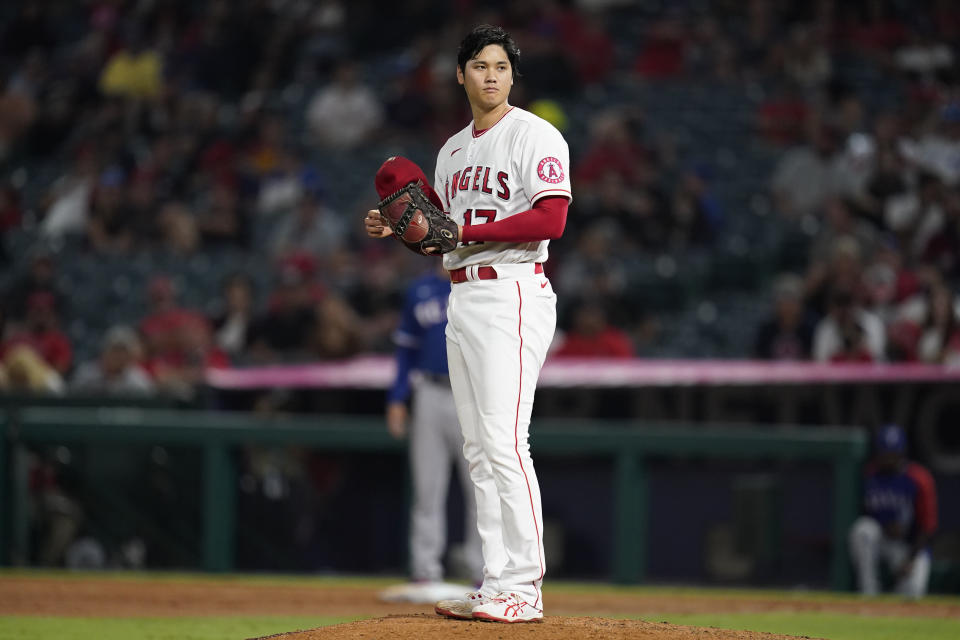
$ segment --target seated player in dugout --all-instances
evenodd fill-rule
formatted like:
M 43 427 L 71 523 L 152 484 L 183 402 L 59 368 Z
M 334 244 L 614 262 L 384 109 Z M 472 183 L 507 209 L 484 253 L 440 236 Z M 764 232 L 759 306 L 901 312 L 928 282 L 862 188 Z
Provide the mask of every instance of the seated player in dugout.
M 449 374 L 477 505 L 478 530 L 482 543 L 484 574 L 479 589 L 460 598 L 437 602 L 434 610 L 445 617 L 503 622 L 536 622 L 543 619 L 542 581 L 546 570 L 540 490 L 530 453 L 528 435 L 537 380 L 556 328 L 556 296 L 544 271 L 549 241 L 562 236 L 572 195 L 569 174 L 569 149 L 560 132 L 545 120 L 509 104 L 508 97 L 518 73 L 520 53 L 515 41 L 500 27 L 481 25 L 469 32 L 458 48 L 456 78 L 465 91 L 474 119 L 448 140 L 438 152 L 433 188 L 420 177 L 423 171 L 404 158 L 390 158 L 374 179 L 383 204 L 412 182 L 421 181 L 427 198 L 446 212 L 437 224 L 456 241 L 440 248 L 452 284 L 446 333 Z M 382 238 L 395 233 L 381 209 L 368 211 L 364 224 L 369 237 Z M 402 240 L 407 226 L 397 226 Z
M 903 428 L 893 424 L 882 427 L 874 438 L 875 456 L 867 466 L 864 481 L 864 514 L 854 522 L 849 535 L 850 550 L 860 592 L 865 595 L 876 595 L 881 591 L 882 567 L 893 577 L 895 593 L 912 598 L 922 597 L 927 591 L 931 567 L 930 543 L 937 527 L 937 499 L 934 481 L 929 471 L 906 457 L 907 439 Z

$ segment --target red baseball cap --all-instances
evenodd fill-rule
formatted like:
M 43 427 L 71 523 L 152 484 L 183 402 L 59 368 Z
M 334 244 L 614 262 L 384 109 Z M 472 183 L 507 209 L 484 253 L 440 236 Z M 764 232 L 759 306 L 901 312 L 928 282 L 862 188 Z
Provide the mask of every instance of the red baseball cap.
M 422 170 L 417 164 L 402 156 L 394 156 L 387 159 L 378 170 L 375 176 L 375 188 L 380 198 L 384 199 L 410 183 L 419 182 L 423 191 L 430 201 L 442 211 L 444 210 L 442 201 L 431 186 Z

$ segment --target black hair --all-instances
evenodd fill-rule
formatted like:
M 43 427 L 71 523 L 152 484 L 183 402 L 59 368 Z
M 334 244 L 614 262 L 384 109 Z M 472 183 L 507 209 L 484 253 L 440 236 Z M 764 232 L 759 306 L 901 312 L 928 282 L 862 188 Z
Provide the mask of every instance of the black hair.
M 512 76 L 515 81 L 519 74 L 519 65 L 520 51 L 512 37 L 502 27 L 484 24 L 476 27 L 463 39 L 458 49 L 457 64 L 461 71 L 465 71 L 467 62 L 479 54 L 486 46 L 494 44 L 499 45 L 505 50 L 511 65 Z

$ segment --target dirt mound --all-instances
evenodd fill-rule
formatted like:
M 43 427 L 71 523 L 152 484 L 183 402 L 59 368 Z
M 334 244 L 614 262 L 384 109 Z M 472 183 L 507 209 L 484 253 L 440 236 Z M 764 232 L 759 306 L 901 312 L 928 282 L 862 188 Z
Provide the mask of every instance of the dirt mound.
M 602 640 L 689 640 L 693 639 L 724 640 L 796 640 L 797 636 L 787 636 L 764 633 L 681 626 L 667 623 L 632 620 L 616 620 L 592 617 L 547 617 L 543 622 L 507 625 L 487 622 L 451 620 L 428 614 L 396 615 L 271 636 L 269 640 L 372 640 L 386 638 L 403 640 L 408 639 L 529 640 L 563 640 L 567 639 Z

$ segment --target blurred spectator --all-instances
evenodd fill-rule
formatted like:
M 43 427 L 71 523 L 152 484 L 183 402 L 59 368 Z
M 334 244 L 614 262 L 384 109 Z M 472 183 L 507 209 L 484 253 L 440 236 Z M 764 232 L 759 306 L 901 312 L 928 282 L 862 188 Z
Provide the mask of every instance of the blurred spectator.
M 62 376 L 41 357 L 29 344 L 19 343 L 2 351 L 0 357 L 0 390 L 10 393 L 61 394 L 65 388 Z
M 198 207 L 197 226 L 204 248 L 223 247 L 230 246 L 240 248 L 248 248 L 250 239 L 250 222 L 249 215 L 236 190 L 232 185 L 220 181 L 215 183 L 202 199 Z
M 901 141 L 900 151 L 907 160 L 918 167 L 935 175 L 945 184 L 952 187 L 960 184 L 960 102 L 949 102 L 941 108 L 935 128 L 916 140 L 905 138 Z
M 59 157 L 63 150 L 76 144 L 82 129 L 89 124 L 89 114 L 103 97 L 96 85 L 107 44 L 103 38 L 95 32 L 89 32 L 74 42 L 65 42 L 61 34 L 58 40 L 56 54 L 51 58 L 51 72 L 41 88 L 36 117 L 24 142 L 23 151 L 29 158 L 42 161 L 52 157 Z
M 909 35 L 909 41 L 895 51 L 894 60 L 896 67 L 905 73 L 925 81 L 932 81 L 955 64 L 955 57 L 953 51 L 948 43 L 938 40 L 935 35 L 927 28 L 913 29 Z
M 794 24 L 789 33 L 783 53 L 783 69 L 788 77 L 805 91 L 811 91 L 820 88 L 829 80 L 832 73 L 832 64 L 829 53 L 819 35 L 812 25 L 804 24 Z
M 757 121 L 759 132 L 767 141 L 780 145 L 795 145 L 803 139 L 803 132 L 819 122 L 813 115 L 811 105 L 807 102 L 806 97 L 796 86 L 789 83 L 783 83 L 773 91 L 765 101 L 761 103 L 757 113 Z
M 112 166 L 103 172 L 93 194 L 92 203 L 87 224 L 87 238 L 90 246 L 95 252 L 106 255 L 127 253 L 133 248 L 135 238 L 133 230 L 131 214 L 126 199 L 124 170 L 117 166 Z
M 696 246 L 709 246 L 713 244 L 724 220 L 719 201 L 711 192 L 709 183 L 712 173 L 707 167 L 697 167 L 683 173 L 673 196 L 672 207 L 672 216 L 668 233 L 668 246 L 680 250 Z
M 588 298 L 579 302 L 575 308 L 571 327 L 562 337 L 560 344 L 551 354 L 555 357 L 589 357 L 612 358 L 631 358 L 635 353 L 628 334 L 620 329 L 609 324 L 602 299 Z
M 277 277 L 277 286 L 270 298 L 267 310 L 255 319 L 248 332 L 249 356 L 258 361 L 305 359 L 311 337 L 317 323 L 316 302 L 308 273 L 294 265 L 287 263 L 282 266 Z
M 68 337 L 58 327 L 59 323 L 54 296 L 48 292 L 38 291 L 31 294 L 28 299 L 23 327 L 18 331 L 13 331 L 4 344 L 0 346 L 0 352 L 6 352 L 22 344 L 28 345 L 50 366 L 61 376 L 65 375 L 72 365 L 73 351 Z
M 178 304 L 176 286 L 170 277 L 163 275 L 156 275 L 150 281 L 147 288 L 148 308 L 146 315 L 140 320 L 139 331 L 144 340 L 146 360 L 150 360 L 176 348 L 176 333 L 187 317 L 203 317 L 199 312 L 183 308 Z
M 939 283 L 930 287 L 927 292 L 927 313 L 917 347 L 917 359 L 923 362 L 938 364 L 956 364 L 960 359 L 960 323 L 958 323 L 958 305 L 954 294 L 946 284 Z
M 157 216 L 156 225 L 160 235 L 159 239 L 163 248 L 172 255 L 185 256 L 195 253 L 200 247 L 200 237 L 195 218 L 188 207 L 181 202 L 171 202 L 162 206 Z
M 883 227 L 883 212 L 887 198 L 906 191 L 908 174 L 907 166 L 898 148 L 898 141 L 902 134 L 903 118 L 897 113 L 890 111 L 877 114 L 874 118 L 872 135 L 867 137 L 860 144 L 864 153 L 860 154 L 865 175 L 859 191 L 853 197 L 861 213 L 876 226 Z M 848 142 L 848 148 L 854 146 Z
M 771 63 L 771 53 L 778 39 L 775 11 L 775 6 L 764 0 L 749 0 L 744 8 L 746 16 L 743 22 L 736 25 L 737 31 L 736 35 L 739 47 L 738 66 L 748 71 L 752 75 L 761 72 L 766 72 L 768 67 Z
M 877 362 L 884 360 L 885 350 L 885 332 L 882 322 L 873 314 L 864 310 L 857 302 L 852 291 L 841 288 L 834 288 L 831 294 L 827 316 L 820 320 L 815 329 L 813 340 L 813 359 L 820 362 Z
M 893 50 L 906 40 L 906 23 L 896 15 L 894 5 L 882 2 L 868 2 L 861 4 L 852 4 L 841 7 L 845 18 L 842 22 L 843 31 L 840 35 L 862 52 L 881 58 L 889 51 Z
M 20 205 L 20 194 L 16 189 L 9 185 L 0 185 L 0 265 L 5 265 L 10 261 L 5 242 L 8 232 L 21 226 L 23 217 Z
M 525 107 L 527 110 L 550 123 L 561 132 L 566 131 L 569 127 L 569 117 L 561 104 L 557 100 L 543 98 L 535 100 Z
M 426 89 L 416 82 L 416 69 L 414 73 L 405 74 L 401 73 L 391 76 L 384 103 L 385 116 L 390 127 L 401 132 L 416 132 L 422 130 L 433 115 L 430 97 Z
M 566 257 L 559 266 L 555 286 L 561 293 L 575 298 L 587 291 L 604 297 L 608 304 L 616 305 L 624 294 L 627 282 L 627 274 L 625 268 L 613 247 L 615 236 L 609 227 L 602 225 L 596 225 L 585 230 L 578 238 L 576 252 Z
M 738 52 L 736 43 L 728 33 L 723 32 L 718 20 L 706 15 L 699 23 L 695 36 L 695 55 L 690 57 L 696 58 L 693 62 L 699 63 L 696 70 L 703 72 L 707 76 L 722 82 L 729 83 L 735 82 L 740 76 L 743 70 L 738 67 L 737 60 Z
M 252 175 L 257 182 L 261 182 L 282 171 L 286 173 L 289 154 L 285 147 L 285 139 L 286 133 L 283 121 L 279 116 L 269 113 L 262 116 L 255 125 L 257 130 L 254 139 L 243 152 L 240 162 L 244 170 Z
M 885 565 L 893 575 L 895 593 L 917 599 L 926 594 L 930 575 L 931 561 L 929 545 L 938 525 L 937 492 L 933 477 L 926 468 L 906 458 L 907 440 L 905 432 L 897 425 L 885 425 L 874 434 L 874 459 L 865 469 L 863 515 L 854 522 L 849 533 L 850 550 L 860 592 L 865 595 L 877 595 L 882 588 L 880 567 Z
M 570 11 L 565 20 L 563 38 L 569 51 L 589 51 L 591 55 L 576 55 L 571 57 L 581 84 L 585 86 L 596 86 L 606 81 L 614 69 L 616 61 L 616 45 L 607 28 L 601 14 L 591 12 L 580 16 Z
M 462 92 L 458 92 L 459 87 L 440 81 L 432 84 L 426 88 L 431 116 L 424 125 L 435 147 L 443 146 L 451 132 L 463 127 L 465 122 L 469 122 L 472 116 L 469 111 L 469 105 L 462 97 Z
M 363 342 L 366 347 L 380 351 L 389 350 L 391 343 L 391 337 L 399 321 L 403 300 L 403 283 L 397 276 L 404 273 L 404 266 L 413 255 L 397 246 L 380 257 L 366 260 L 357 268 L 352 281 L 339 283 L 339 293 L 353 311 L 362 317 Z M 422 269 L 422 263 L 415 261 L 416 267 Z
M 330 254 L 337 247 L 342 246 L 348 235 L 348 228 L 343 218 L 323 201 L 321 193 L 313 190 L 303 192 L 293 209 L 289 211 L 277 222 L 270 239 L 269 245 L 271 254 L 276 258 L 293 253 L 304 253 L 319 256 Z
M 157 52 L 145 46 L 142 35 L 132 29 L 127 33 L 126 46 L 115 53 L 109 60 L 103 70 L 100 80 L 100 88 L 106 95 L 138 99 L 151 99 L 159 96 L 162 86 L 162 61 Z
M 813 120 L 806 126 L 807 138 L 806 144 L 789 151 L 780 158 L 772 177 L 771 188 L 777 209 L 783 215 L 793 218 L 819 214 L 826 200 L 835 193 L 833 162 L 836 145 L 831 132 Z
M 13 75 L 0 95 L 0 160 L 6 159 L 12 152 L 16 144 L 27 132 L 35 120 L 38 109 L 37 96 L 45 69 L 44 56 L 38 51 L 34 51 L 23 63 L 18 72 Z
M 109 329 L 104 337 L 100 355 L 97 359 L 85 362 L 79 366 L 70 383 L 70 390 L 76 392 L 110 395 L 147 395 L 155 389 L 150 378 L 137 362 L 143 356 L 140 344 L 135 331 L 127 326 L 118 325 Z
M 846 136 L 846 141 L 834 159 L 834 191 L 836 195 L 850 201 L 856 208 L 858 214 L 867 218 L 876 217 L 876 202 L 872 200 L 870 189 L 879 161 L 877 143 L 870 133 L 855 132 Z
M 810 251 L 810 264 L 827 264 L 840 244 L 851 242 L 855 244 L 860 255 L 869 259 L 880 246 L 880 238 L 875 226 L 855 215 L 849 202 L 839 198 L 831 197 L 824 204 L 820 228 L 812 243 Z
M 862 286 L 864 308 L 877 316 L 888 328 L 888 336 L 890 336 L 889 328 L 900 313 L 899 308 L 904 301 L 913 295 L 919 284 L 915 273 L 905 268 L 901 254 L 894 246 L 888 245 L 879 245 L 872 261 L 863 269 Z M 892 352 L 895 347 L 892 340 L 888 340 L 888 355 L 893 356 Z M 898 360 L 902 358 L 893 357 Z
M 56 282 L 56 267 L 53 255 L 48 251 L 42 248 L 36 248 L 30 261 L 28 271 L 19 278 L 14 281 L 4 295 L 5 305 L 10 319 L 17 322 L 21 321 L 26 317 L 28 302 L 33 295 L 39 293 L 49 294 L 53 299 L 56 312 L 62 317 L 68 312 L 66 299 Z
M 682 20 L 676 17 L 664 17 L 648 27 L 641 42 L 639 52 L 634 61 L 634 68 L 642 77 L 652 79 L 664 79 L 679 75 L 683 72 L 686 57 L 687 37 Z
M 319 176 L 313 168 L 305 165 L 295 156 L 291 154 L 284 156 L 279 166 L 270 174 L 262 177 L 259 189 L 256 208 L 257 213 L 261 216 L 279 216 L 287 213 L 294 209 L 307 191 L 318 195 L 320 188 L 320 181 Z
M 305 49 L 309 52 L 310 60 L 316 65 L 318 69 L 325 70 L 336 60 L 342 58 L 347 53 L 348 41 L 346 25 L 347 17 L 347 10 L 342 0 L 321 0 L 321 2 L 312 4 L 308 7 L 309 14 L 303 18 L 308 27 Z
M 826 126 L 830 128 L 834 135 L 838 151 L 842 151 L 846 146 L 850 146 L 851 140 L 855 140 L 858 134 L 865 137 L 868 132 L 865 126 L 865 106 L 855 91 L 844 83 L 836 82 L 830 84 L 828 98 L 822 106 L 823 112 L 820 116 Z M 867 138 L 866 142 L 871 143 L 871 139 Z
M 920 258 L 923 263 L 934 265 L 943 275 L 956 282 L 960 273 L 960 190 L 953 188 L 945 192 L 942 203 L 942 223 L 923 240 L 918 242 L 920 245 Z
M 616 111 L 608 111 L 596 116 L 590 123 L 590 132 L 591 136 L 588 148 L 577 163 L 574 171 L 578 185 L 591 188 L 611 172 L 620 176 L 627 185 L 633 186 L 640 182 L 639 164 L 646 159 L 647 153 L 631 129 L 631 125 L 638 126 L 635 115 L 632 121 L 626 115 Z
M 822 258 L 811 258 L 805 278 L 804 285 L 806 306 L 818 316 L 823 316 L 828 312 L 830 294 L 835 289 L 840 288 L 856 292 L 861 285 L 863 276 L 863 258 L 860 246 L 856 239 L 848 235 L 844 235 L 835 238 L 829 248 L 829 253 Z
M 83 145 L 75 151 L 70 169 L 54 182 L 44 199 L 48 204 L 41 226 L 41 231 L 43 235 L 54 239 L 73 234 L 81 234 L 86 232 L 90 203 L 97 181 L 99 166 L 95 149 L 90 145 Z
M 622 176 L 613 171 L 608 171 L 584 197 L 582 211 L 584 215 L 568 222 L 568 228 L 578 230 L 597 224 L 615 227 L 619 242 L 627 245 L 627 250 L 645 249 L 658 251 L 667 245 L 668 230 L 671 225 L 670 215 L 671 211 L 667 196 L 657 183 L 641 188 L 629 188 Z
M 355 356 L 365 347 L 360 318 L 344 299 L 336 296 L 327 296 L 318 303 L 316 315 L 317 320 L 309 340 L 309 346 L 311 354 L 323 360 L 342 359 Z
M 923 289 L 900 304 L 888 323 L 889 350 L 895 359 L 909 361 L 918 361 L 936 364 L 953 364 L 960 361 L 960 331 L 957 323 L 960 306 L 949 285 L 937 271 L 928 268 L 920 271 L 918 279 Z
M 244 354 L 248 341 L 248 335 L 254 319 L 254 296 L 252 282 L 245 274 L 234 274 L 224 283 L 223 300 L 223 310 L 213 317 L 212 324 L 214 331 L 214 338 L 216 345 L 232 358 L 238 358 Z
M 185 398 L 192 398 L 197 386 L 204 382 L 207 369 L 228 367 L 230 363 L 226 354 L 213 344 L 211 328 L 205 318 L 197 314 L 183 314 L 177 317 L 170 333 L 170 338 L 165 349 L 154 354 L 145 365 L 160 390 Z
M 896 235 L 908 258 L 912 258 L 920 256 L 930 240 L 942 229 L 945 217 L 942 204 L 944 193 L 943 185 L 937 177 L 928 173 L 921 173 L 918 179 L 917 190 L 901 194 L 888 199 L 885 208 L 885 224 Z
M 810 360 L 812 352 L 814 324 L 803 304 L 803 280 L 792 274 L 786 274 L 777 279 L 774 288 L 774 310 L 772 316 L 761 324 L 757 331 L 754 347 L 754 356 L 759 359 L 768 360 L 788 360 L 795 361 Z
M 320 189 L 320 176 L 314 168 L 306 164 L 297 150 L 288 148 L 285 129 L 281 119 L 274 115 L 265 115 L 259 125 L 256 139 L 245 151 L 241 161 L 246 177 L 256 182 L 256 213 L 261 216 L 273 216 L 282 214 L 294 208 L 305 190 Z
M 316 142 L 322 146 L 353 148 L 367 140 L 381 125 L 383 118 L 383 108 L 372 91 L 360 82 L 356 65 L 348 62 L 342 62 L 336 69 L 332 83 L 317 92 L 308 105 L 306 115 L 308 124 Z

